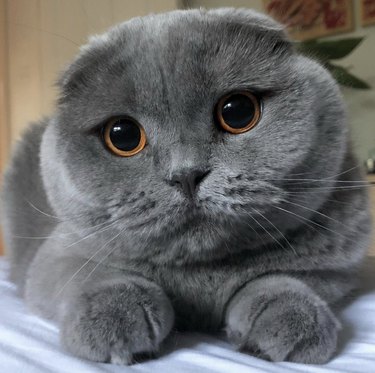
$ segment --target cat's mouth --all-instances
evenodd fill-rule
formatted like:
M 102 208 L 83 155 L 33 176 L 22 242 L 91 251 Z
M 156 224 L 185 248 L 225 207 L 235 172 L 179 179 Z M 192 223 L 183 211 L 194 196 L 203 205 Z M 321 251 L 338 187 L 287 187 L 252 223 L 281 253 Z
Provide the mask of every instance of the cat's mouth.
M 216 231 L 228 225 L 229 220 L 233 221 L 235 213 L 228 214 L 228 208 L 227 210 L 212 198 L 203 198 L 185 199 L 172 203 L 162 211 L 159 209 L 152 209 L 152 213 L 148 214 L 140 214 L 134 219 L 127 221 L 128 229 L 145 236 L 156 238 L 160 236 L 176 237 L 180 235 L 206 232 L 211 229 Z
M 185 205 L 176 211 L 176 210 L 170 213 L 163 214 L 157 218 L 143 222 L 139 228 L 143 228 L 147 227 L 152 230 L 156 230 L 157 234 L 162 232 L 163 234 L 176 235 L 194 231 L 196 232 L 203 228 L 204 225 L 209 224 L 211 219 L 204 210 L 202 206 L 197 203 L 192 203 Z
M 223 212 L 214 211 L 204 204 L 199 202 L 195 202 L 186 205 L 184 209 L 174 216 L 169 216 L 166 230 L 177 234 L 182 233 L 205 231 L 210 227 L 214 227 L 215 231 L 224 222 L 228 223 L 229 216 Z

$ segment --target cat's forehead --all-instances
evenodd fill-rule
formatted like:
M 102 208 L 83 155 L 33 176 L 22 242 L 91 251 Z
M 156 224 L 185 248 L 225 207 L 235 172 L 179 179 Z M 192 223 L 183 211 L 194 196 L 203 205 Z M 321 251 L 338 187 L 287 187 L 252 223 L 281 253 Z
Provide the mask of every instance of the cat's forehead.
M 108 111 L 130 102 L 138 106 L 138 111 L 162 112 L 166 102 L 180 109 L 182 101 L 188 109 L 201 104 L 209 106 L 221 95 L 237 89 L 252 89 L 263 91 L 275 89 L 286 81 L 281 71 L 288 67 L 284 61 L 291 55 L 291 48 L 280 26 L 268 18 L 253 12 L 242 10 L 225 9 L 216 11 L 180 11 L 134 19 L 117 26 L 102 36 L 94 38 L 68 70 L 62 80 L 63 98 L 83 101 L 86 95 L 92 101 L 103 103 L 108 99 Z
M 121 55 L 129 57 L 129 62 L 145 69 L 158 70 L 162 64 L 171 75 L 185 72 L 193 74 L 192 78 L 201 72 L 204 76 L 219 74 L 227 75 L 233 79 L 237 75 L 241 75 L 241 71 L 253 69 L 262 74 L 274 67 L 275 63 L 280 64 L 280 57 L 285 50 L 290 50 L 290 46 L 281 27 L 269 18 L 250 11 L 242 10 L 224 9 L 216 11 L 182 11 L 140 18 L 124 23 L 107 34 L 104 39 L 107 43 L 112 37 L 113 53 L 121 59 Z

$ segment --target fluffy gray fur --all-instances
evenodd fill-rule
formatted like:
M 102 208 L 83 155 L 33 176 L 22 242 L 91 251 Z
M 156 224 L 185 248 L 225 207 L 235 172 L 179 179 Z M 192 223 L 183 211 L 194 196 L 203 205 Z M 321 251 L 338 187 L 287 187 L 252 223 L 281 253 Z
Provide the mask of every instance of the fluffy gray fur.
M 357 270 L 369 244 L 370 224 L 367 196 L 357 164 L 349 145 L 345 112 L 339 89 L 327 71 L 315 62 L 296 53 L 279 24 L 250 10 L 219 9 L 180 11 L 134 19 L 119 25 L 102 36 L 93 38 L 64 73 L 59 83 L 61 95 L 54 115 L 29 129 L 18 144 L 6 173 L 3 198 L 3 223 L 6 243 L 12 266 L 11 277 L 19 286 L 31 311 L 60 323 L 62 345 L 74 354 L 92 360 L 129 364 L 135 354 L 156 352 L 173 327 L 182 330 L 216 331 L 225 328 L 229 339 L 241 349 L 273 361 L 285 360 L 308 363 L 325 363 L 335 352 L 340 324 L 331 309 L 355 288 Z M 215 103 L 228 92 L 245 89 L 255 92 L 263 99 L 263 116 L 255 129 L 240 135 L 233 135 L 218 129 L 213 114 Z M 97 129 L 109 118 L 125 114 L 135 118 L 144 126 L 149 143 L 141 153 L 129 158 L 115 156 L 105 148 Z M 197 173 L 208 173 L 199 185 L 193 199 L 186 196 L 174 179 Z

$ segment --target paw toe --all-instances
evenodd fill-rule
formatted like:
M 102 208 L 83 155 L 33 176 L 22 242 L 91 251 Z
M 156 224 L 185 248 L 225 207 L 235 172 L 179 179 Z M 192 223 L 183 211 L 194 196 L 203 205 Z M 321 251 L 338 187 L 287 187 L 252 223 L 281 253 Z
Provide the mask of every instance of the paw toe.
M 110 356 L 109 363 L 115 364 L 118 365 L 130 365 L 132 362 L 132 357 L 131 353 L 125 350 L 123 351 L 111 351 Z

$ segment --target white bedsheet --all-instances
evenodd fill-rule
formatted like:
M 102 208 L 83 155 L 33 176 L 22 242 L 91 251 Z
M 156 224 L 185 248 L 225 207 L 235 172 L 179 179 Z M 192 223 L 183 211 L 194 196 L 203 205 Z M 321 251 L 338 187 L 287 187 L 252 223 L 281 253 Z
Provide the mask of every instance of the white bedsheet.
M 193 333 L 172 336 L 162 351 L 158 359 L 144 362 L 128 367 L 94 363 L 76 358 L 64 352 L 59 345 L 57 328 L 49 323 L 31 314 L 27 310 L 23 301 L 16 296 L 14 285 L 7 281 L 8 263 L 0 258 L 0 373 L 43 372 L 88 372 L 92 373 L 101 372 L 113 372 L 192 373 L 208 373 L 219 372 L 224 373 L 263 372 L 349 372 L 375 373 L 375 276 L 368 277 L 366 282 L 368 289 L 341 314 L 345 328 L 341 336 L 341 345 L 339 354 L 328 364 L 321 366 L 286 363 L 270 363 L 236 351 L 222 339 Z M 371 272 L 375 272 L 375 268 L 371 268 Z

